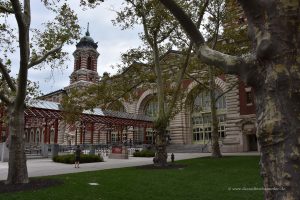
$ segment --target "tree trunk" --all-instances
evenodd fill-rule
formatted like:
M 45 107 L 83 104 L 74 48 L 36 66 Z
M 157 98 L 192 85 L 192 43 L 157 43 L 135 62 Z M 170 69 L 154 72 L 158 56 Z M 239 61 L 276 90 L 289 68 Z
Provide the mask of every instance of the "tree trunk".
M 256 98 L 256 106 L 258 139 L 261 149 L 261 173 L 264 183 L 266 200 L 300 200 L 300 97 L 300 34 L 299 11 L 300 5 L 298 0 L 277 0 L 261 4 L 263 12 L 260 16 L 250 16 L 252 10 L 248 1 L 241 2 L 243 7 L 246 11 L 252 33 L 255 33 L 256 43 L 257 41 L 256 52 L 259 63 L 258 67 L 256 71 L 252 71 L 250 77 L 248 74 L 248 83 L 254 87 Z M 260 29 L 263 26 L 268 29 Z
M 235 56 L 234 57 L 214 51 L 205 47 L 203 37 L 183 11 L 177 7 L 175 1 L 169 0 L 160 0 L 176 17 L 193 41 L 197 44 L 198 52 L 198 56 L 204 60 L 207 64 L 214 64 L 229 73 L 237 74 L 251 86 L 253 86 L 256 96 L 257 133 L 259 142 L 261 149 L 261 174 L 263 178 L 266 200 L 300 200 L 300 89 L 300 11 L 300 4 L 299 0 L 275 0 L 271 1 L 251 0 L 238 0 L 246 15 L 249 28 L 248 32 L 253 42 L 253 48 L 255 52 L 251 57 L 238 57 L 238 63 Z M 252 56 L 257 60 L 252 63 Z
M 18 110 L 13 107 L 12 107 L 8 110 L 10 111 L 9 128 L 10 132 L 9 139 L 9 168 L 8 175 L 6 183 L 9 184 L 22 184 L 27 183 L 29 182 L 27 168 L 25 151 L 24 132 L 24 108 L 22 108 Z
M 156 166 L 163 167 L 167 166 L 167 161 L 166 140 L 165 134 L 162 132 L 161 132 L 157 134 L 156 139 L 156 145 L 155 143 L 156 150 L 156 154 L 154 160 L 155 160 L 154 165 Z
M 210 87 L 209 91 L 210 93 L 211 113 L 212 131 L 212 154 L 211 156 L 215 158 L 219 158 L 222 157 L 219 145 L 219 138 L 218 127 L 217 110 L 216 105 L 215 88 L 214 75 L 215 71 L 214 67 L 210 67 L 209 70 L 209 81 Z
M 260 144 L 262 156 L 261 159 L 261 174 L 264 180 L 265 194 L 265 199 L 270 200 L 299 200 L 300 198 L 300 138 L 300 82 L 299 75 L 300 73 L 299 64 L 292 63 L 290 58 L 287 58 L 287 62 L 282 64 L 278 63 L 270 63 L 264 66 L 266 70 L 266 77 L 260 81 L 264 81 L 264 86 L 260 90 L 256 89 L 257 120 L 258 128 L 258 139 Z
M 154 123 L 154 127 L 157 132 L 156 135 L 155 140 L 156 154 L 154 160 L 154 165 L 162 167 L 167 166 L 167 152 L 166 148 L 167 144 L 166 137 L 167 119 L 163 118 L 158 118 Z

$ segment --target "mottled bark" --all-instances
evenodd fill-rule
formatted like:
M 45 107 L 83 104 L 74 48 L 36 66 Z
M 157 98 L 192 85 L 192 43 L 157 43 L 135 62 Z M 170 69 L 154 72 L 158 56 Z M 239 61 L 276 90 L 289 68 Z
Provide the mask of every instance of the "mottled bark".
M 261 174 L 263 178 L 265 188 L 272 188 L 265 191 L 265 199 L 271 200 L 296 200 L 300 199 L 300 111 L 300 78 L 300 70 L 299 65 L 295 62 L 291 62 L 290 57 L 274 63 L 269 63 L 265 65 L 265 71 L 260 78 L 263 87 L 259 86 L 255 87 L 256 91 L 256 96 L 258 133 L 257 133 L 262 155 L 261 160 Z
M 239 63 L 229 62 L 219 62 L 221 60 L 220 55 L 210 49 L 204 53 L 202 50 L 204 46 L 200 32 L 190 22 L 187 15 L 183 14 L 173 0 L 160 0 L 176 17 L 190 36 L 198 45 L 198 53 L 201 59 L 208 64 L 212 64 L 225 70 L 226 72 L 238 74 L 245 81 L 254 88 L 256 96 L 257 131 L 258 139 L 261 149 L 261 174 L 263 178 L 266 200 L 300 200 L 300 90 L 300 2 L 297 0 L 277 0 L 271 1 L 251 0 L 239 0 L 246 15 L 249 27 L 249 34 L 253 40 L 254 54 L 251 55 L 257 61 L 248 66 L 245 59 L 241 57 L 241 67 Z M 231 61 L 235 60 L 226 55 L 224 60 Z M 204 56 L 208 51 L 210 56 Z
M 296 200 L 300 199 L 300 102 L 300 58 L 299 48 L 300 42 L 299 10 L 300 6 L 298 1 L 277 0 L 272 2 L 264 2 L 263 7 L 264 24 L 259 17 L 255 18 L 250 16 L 248 12 L 251 8 L 246 1 L 241 1 L 243 8 L 246 12 L 248 18 L 252 24 L 257 24 L 258 30 L 252 29 L 251 35 L 255 35 L 256 55 L 260 62 L 257 69 L 253 75 L 248 77 L 249 83 L 254 87 L 256 95 L 257 133 L 262 155 L 261 160 L 261 172 L 264 182 L 264 187 L 272 190 L 265 190 L 265 199 L 271 200 Z
M 222 157 L 219 144 L 218 122 L 217 115 L 216 100 L 215 91 L 216 87 L 215 89 L 214 71 L 215 71 L 214 67 L 209 69 L 209 82 L 210 88 L 209 90 L 210 94 L 211 112 L 212 130 L 212 145 L 211 143 L 212 152 L 211 156 L 215 158 L 217 158 Z
M 6 183 L 9 184 L 16 184 L 27 183 L 29 182 L 26 161 L 25 149 L 24 134 L 24 108 L 22 109 L 17 110 L 12 107 L 8 110 L 10 111 L 9 128 L 10 132 L 9 139 L 9 163 L 8 161 L 9 166 L 8 175 Z
M 166 142 L 165 131 L 161 130 L 161 132 L 158 132 L 156 136 L 156 145 L 155 143 L 156 150 L 156 154 L 154 159 L 155 159 L 154 165 L 162 167 L 167 166 L 167 157 Z

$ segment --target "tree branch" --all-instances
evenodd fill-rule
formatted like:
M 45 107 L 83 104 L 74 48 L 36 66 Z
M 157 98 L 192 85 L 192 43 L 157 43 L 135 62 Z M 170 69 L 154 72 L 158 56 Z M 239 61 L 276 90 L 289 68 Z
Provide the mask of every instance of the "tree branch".
M 186 57 L 181 69 L 177 77 L 175 90 L 174 95 L 170 104 L 167 111 L 166 116 L 168 118 L 170 117 L 177 101 L 179 95 L 178 94 L 180 91 L 181 87 L 181 83 L 184 77 L 186 70 L 188 66 L 191 54 L 191 51 L 193 47 L 193 42 L 191 42 L 189 48 L 188 48 Z
M 252 40 L 256 46 L 256 52 L 257 58 L 261 59 L 267 56 L 269 56 L 277 49 L 273 48 L 273 47 L 270 34 L 265 26 L 266 17 L 265 8 L 266 4 L 269 4 L 266 2 L 264 2 L 256 0 L 238 0 L 241 5 L 244 11 L 247 18 L 249 33 L 249 35 Z
M 152 43 L 154 43 L 150 36 L 149 31 L 147 26 L 147 22 L 146 17 L 143 13 L 141 14 L 143 27 L 146 39 L 150 46 L 153 48 L 154 44 Z
M 192 79 L 197 83 L 206 89 L 209 90 L 209 86 L 206 85 L 198 80 L 196 80 L 198 79 L 193 76 L 187 73 L 186 74 L 187 76 Z
M 15 109 L 18 110 L 23 109 L 26 92 L 28 76 L 28 65 L 30 52 L 29 41 L 30 16 L 30 1 L 28 0 L 24 0 L 24 13 L 22 12 L 22 8 L 20 2 L 17 0 L 11 0 L 11 3 L 14 10 L 16 20 L 18 24 L 19 39 L 20 59 L 20 63 L 18 77 L 17 93 L 14 102 Z
M 63 45 L 64 44 L 60 44 L 60 45 L 50 50 L 43 55 L 35 59 L 32 59 L 30 63 L 28 65 L 28 69 L 43 62 L 45 60 L 51 55 L 61 50 Z
M 8 13 L 13 14 L 14 12 L 14 10 L 10 8 L 3 6 L 5 5 L 0 5 L 0 13 Z
M 160 1 L 175 17 L 179 22 L 183 28 L 187 33 L 191 39 L 197 46 L 203 44 L 204 44 L 205 41 L 204 38 L 190 18 L 178 5 L 174 0 L 160 0 Z
M 191 55 L 191 52 L 194 44 L 193 40 L 192 42 L 191 40 L 188 48 L 186 57 L 184 62 L 179 73 L 177 78 L 174 96 L 168 108 L 166 116 L 169 117 L 170 117 L 172 109 L 174 108 L 177 101 L 179 95 L 178 94 L 181 88 L 181 83 L 183 79 L 185 74 L 186 74 L 186 70 L 188 66 Z M 206 0 L 203 5 L 202 9 L 200 9 L 199 13 L 199 17 L 197 22 L 195 27 L 199 29 L 204 15 L 209 3 L 209 0 Z
M 202 35 L 190 18 L 178 5 L 174 0 L 159 0 L 175 17 L 189 36 L 195 43 L 197 50 L 197 54 L 200 59 L 204 62 L 209 65 L 213 65 L 224 70 L 225 73 L 234 74 L 240 75 L 241 71 L 245 72 L 251 70 L 255 65 L 255 58 L 253 55 L 242 57 L 233 56 L 216 51 L 209 48 L 205 43 L 204 39 Z
M 161 36 L 163 37 L 159 38 L 161 39 L 157 41 L 158 44 L 161 43 L 168 38 L 171 33 L 177 28 L 177 25 L 174 25 L 168 32 Z
M 224 92 L 217 96 L 215 100 L 216 101 L 227 93 L 229 92 L 236 86 L 241 82 L 239 81 L 237 81 L 237 82 L 231 85 L 231 87 Z
M 108 103 L 111 104 L 115 103 L 115 102 L 120 100 L 122 98 L 128 93 L 135 89 L 136 89 L 136 87 L 140 85 L 145 81 L 141 81 L 131 87 L 126 91 L 120 95 L 120 96 L 115 98 L 115 99 Z
M 7 67 L 3 64 L 1 58 L 0 61 L 0 70 L 9 87 L 12 91 L 16 91 L 16 87 L 11 78 L 7 70 Z
M 21 25 L 22 26 L 23 23 L 24 25 L 24 22 L 22 10 L 20 3 L 18 0 L 11 0 L 12 5 L 15 16 L 18 23 L 19 29 Z
M 0 100 L 2 101 L 7 105 L 9 105 L 11 103 L 9 99 L 8 100 L 8 96 L 7 98 L 3 93 L 3 91 L 0 91 Z
M 24 0 L 24 16 L 26 24 L 30 24 L 31 20 L 31 16 L 30 11 L 31 11 L 30 0 Z

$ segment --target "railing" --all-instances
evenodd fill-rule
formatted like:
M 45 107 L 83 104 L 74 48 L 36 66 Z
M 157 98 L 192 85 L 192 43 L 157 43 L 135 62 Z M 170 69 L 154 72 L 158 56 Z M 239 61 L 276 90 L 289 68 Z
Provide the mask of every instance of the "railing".
M 41 155 L 42 150 L 40 145 L 36 145 L 28 144 L 29 145 L 25 145 L 25 154 L 28 155 Z
M 38 156 L 45 157 L 51 157 L 52 153 L 52 145 L 56 145 L 54 144 L 43 144 L 39 145 L 27 144 L 25 147 L 25 152 L 27 156 L 27 158 L 34 158 Z M 102 157 L 106 157 L 110 154 L 112 146 L 117 145 L 119 144 L 82 144 L 80 145 L 79 145 L 84 154 L 88 154 L 93 153 L 91 154 L 101 155 Z M 58 145 L 58 155 L 74 154 L 75 151 L 78 145 Z M 150 145 L 131 144 L 133 145 L 124 145 L 127 147 L 129 156 L 133 155 L 133 153 L 137 151 L 141 151 L 142 149 L 149 148 Z

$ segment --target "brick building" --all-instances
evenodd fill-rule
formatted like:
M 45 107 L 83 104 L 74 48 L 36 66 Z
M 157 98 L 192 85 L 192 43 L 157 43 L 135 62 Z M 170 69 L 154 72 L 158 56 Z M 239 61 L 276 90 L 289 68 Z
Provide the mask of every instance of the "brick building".
M 214 79 L 217 86 L 216 94 L 220 94 L 226 92 L 226 94 L 220 98 L 217 103 L 217 111 L 219 123 L 220 145 L 222 152 L 231 152 L 258 151 L 255 124 L 255 108 L 252 88 L 247 86 L 235 76 L 231 75 L 224 75 Z M 209 151 L 211 139 L 210 104 L 208 91 L 202 90 L 196 96 L 193 100 L 193 106 L 183 106 L 182 110 L 176 114 L 169 124 L 168 132 L 170 140 L 171 147 L 179 149 L 183 148 L 198 149 Z M 77 48 L 73 54 L 74 58 L 74 70 L 70 76 L 70 84 L 63 89 L 42 96 L 41 99 L 56 102 L 60 102 L 63 95 L 67 93 L 73 88 L 83 88 L 91 84 L 96 84 L 99 80 L 99 76 L 97 72 L 97 59 L 99 55 L 97 51 L 97 45 L 91 37 L 88 30 L 85 35 L 76 46 Z M 125 111 L 126 113 L 146 115 L 150 117 L 154 117 L 157 107 L 155 96 L 155 89 L 147 89 L 138 92 L 140 96 L 134 101 L 127 102 L 125 101 L 118 102 L 119 111 Z M 154 143 L 153 132 L 152 128 L 131 127 L 130 132 L 125 138 L 133 140 L 138 143 Z M 181 55 L 175 51 L 170 51 L 160 59 L 164 65 L 174 65 L 173 60 Z M 198 85 L 194 80 L 185 79 L 182 84 L 187 95 L 195 89 Z M 110 142 L 116 142 L 124 139 L 117 130 L 110 133 Z M 67 141 L 66 138 L 59 137 L 58 143 L 74 143 L 74 139 Z M 67 135 L 74 137 L 74 127 L 68 130 L 73 133 Z M 109 142 L 104 139 L 99 139 L 99 142 Z M 183 98 L 183 103 L 188 102 Z

